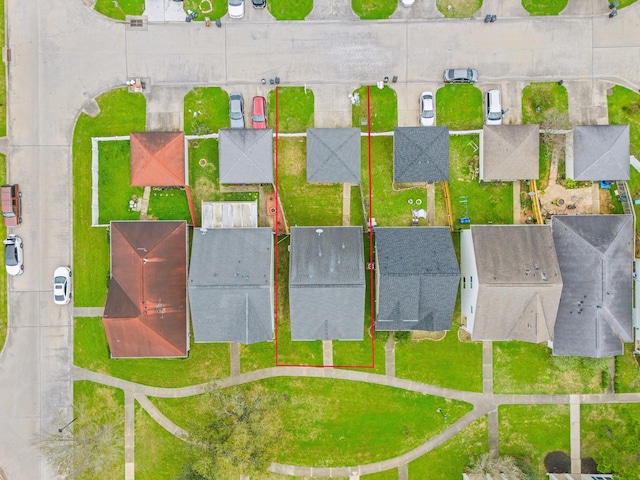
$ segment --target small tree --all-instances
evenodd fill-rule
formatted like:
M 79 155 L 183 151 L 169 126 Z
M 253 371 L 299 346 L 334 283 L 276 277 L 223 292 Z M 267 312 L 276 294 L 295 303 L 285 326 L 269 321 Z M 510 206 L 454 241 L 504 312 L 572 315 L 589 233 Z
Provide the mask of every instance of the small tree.
M 598 433 L 601 446 L 596 452 L 594 458 L 598 465 L 598 470 L 605 472 L 614 472 L 616 480 L 637 480 L 640 476 L 640 423 L 633 418 L 626 418 L 612 427 L 605 425 Z
M 527 477 L 523 471 L 519 468 L 515 459 L 508 456 L 502 456 L 494 457 L 487 453 L 485 453 L 474 459 L 469 469 L 469 473 L 485 475 L 489 474 L 493 478 L 501 478 L 499 474 L 503 474 L 510 480 L 526 480 Z

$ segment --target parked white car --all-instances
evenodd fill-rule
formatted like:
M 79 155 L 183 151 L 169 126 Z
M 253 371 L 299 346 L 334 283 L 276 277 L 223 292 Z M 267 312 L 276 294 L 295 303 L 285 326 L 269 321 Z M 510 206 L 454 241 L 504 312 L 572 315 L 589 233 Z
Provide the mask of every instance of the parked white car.
M 24 269 L 23 260 L 23 244 L 21 238 L 11 233 L 3 242 L 5 247 L 5 265 L 7 273 L 12 276 L 21 275 Z
M 501 94 L 499 90 L 490 90 L 486 93 L 484 102 L 485 118 L 485 125 L 501 125 L 502 123 L 503 112 L 501 102 Z
M 230 18 L 236 19 L 240 19 L 244 17 L 245 9 L 244 0 L 228 0 L 228 13 Z
M 435 101 L 432 92 L 423 92 L 420 97 L 420 125 L 425 126 L 431 126 L 435 124 Z
M 53 292 L 54 298 L 54 303 L 60 305 L 65 305 L 69 303 L 71 299 L 71 269 L 68 267 L 62 266 L 55 269 L 54 274 L 54 288 Z

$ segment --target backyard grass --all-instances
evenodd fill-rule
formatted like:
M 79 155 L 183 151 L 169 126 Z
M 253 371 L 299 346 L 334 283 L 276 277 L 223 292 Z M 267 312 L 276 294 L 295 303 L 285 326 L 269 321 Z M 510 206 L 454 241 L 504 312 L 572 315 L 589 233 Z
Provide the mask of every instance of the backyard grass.
M 124 392 L 119 389 L 101 385 L 88 381 L 74 381 L 73 385 L 74 407 L 74 423 L 71 429 L 85 428 L 89 425 L 96 424 L 100 425 L 109 424 L 114 427 L 121 449 L 121 456 L 114 464 L 107 475 L 100 478 L 117 479 L 122 478 L 125 463 L 124 442 Z M 89 476 L 85 475 L 78 478 L 78 480 L 94 480 Z M 60 419 L 61 426 L 72 419 Z
M 544 464 L 544 459 L 547 454 L 553 451 L 561 451 L 570 455 L 570 422 L 568 405 L 506 405 L 499 407 L 498 413 L 499 423 L 499 436 L 500 454 L 510 456 L 530 466 L 538 474 L 538 478 L 545 478 L 546 470 Z
M 98 12 L 108 17 L 118 20 L 125 20 L 127 14 L 135 16 L 141 15 L 144 11 L 145 5 L 145 0 L 97 0 L 94 8 Z
M 395 90 L 386 85 L 383 89 L 379 89 L 375 86 L 363 86 L 353 92 L 359 95 L 359 105 L 352 105 L 352 126 L 356 128 L 361 128 L 361 132 L 367 132 L 368 112 L 368 102 L 367 91 L 370 90 L 370 100 L 371 132 L 392 132 L 397 125 L 398 120 L 397 105 L 397 96 Z
M 472 224 L 513 224 L 513 193 L 512 182 L 479 182 L 477 177 L 473 179 L 473 172 L 478 166 L 478 156 L 472 144 L 479 145 L 479 135 L 452 135 L 450 139 L 450 166 L 449 189 L 454 223 L 460 228 L 459 219 L 466 214 L 463 197 L 467 196 L 468 213 Z
M 181 471 L 185 462 L 185 443 L 160 426 L 139 404 L 135 401 L 135 478 L 145 480 L 170 479 L 177 478 Z
M 98 224 L 107 226 L 111 220 L 140 220 L 140 212 L 129 209 L 129 203 L 134 195 L 141 200 L 145 187 L 136 187 L 130 186 L 131 179 L 130 174 L 130 141 L 99 141 L 98 146 L 99 155 L 98 170 L 98 197 L 99 213 Z
M 549 348 L 544 344 L 535 344 L 524 342 L 511 341 L 509 342 L 493 342 L 494 392 L 499 393 L 522 394 L 560 394 L 603 393 L 608 383 L 608 358 L 600 359 L 595 359 L 576 357 L 553 357 Z
M 362 480 L 398 480 L 398 470 L 394 468 L 391 469 L 368 475 L 363 475 L 359 477 Z
M 365 213 L 363 210 L 363 206 L 360 186 L 352 186 L 350 194 L 350 226 L 364 226 L 366 221 L 365 218 Z M 368 212 L 366 212 L 366 217 L 368 220 Z
M 556 128 L 571 128 L 568 124 L 568 94 L 566 88 L 556 82 L 533 82 L 524 88 L 522 94 L 522 119 L 523 124 L 542 124 L 549 123 L 549 118 L 566 116 L 567 125 L 553 126 Z M 567 0 L 563 0 L 565 4 Z
M 191 348 L 188 359 L 152 359 L 148 358 L 136 359 L 111 359 L 107 341 L 101 318 L 97 317 L 76 317 L 74 332 L 74 364 L 82 368 L 147 385 L 163 387 L 180 387 L 209 382 L 213 379 L 226 377 L 230 374 L 229 359 L 229 345 L 217 343 L 191 343 Z
M 628 343 L 624 345 L 624 355 L 616 356 L 615 393 L 625 393 L 640 392 L 640 367 L 638 363 L 638 358 L 633 352 L 634 348 L 634 344 Z
M 319 184 L 306 182 L 306 137 L 301 137 L 279 138 L 278 173 L 279 195 L 284 211 L 285 217 L 289 226 L 342 226 L 342 184 Z
M 218 87 L 195 87 L 184 96 L 184 132 L 188 135 L 202 135 L 210 133 L 215 133 L 222 128 L 227 128 L 230 126 L 229 113 L 229 96 L 227 92 Z M 226 10 L 226 1 L 224 4 Z
M 183 8 L 185 12 L 185 18 L 186 16 L 186 11 L 190 10 L 199 13 L 195 20 L 198 21 L 203 21 L 207 16 L 212 22 L 216 19 L 222 18 L 227 12 L 228 5 L 226 0 L 183 0 Z
M 300 0 L 293 2 L 286 0 L 269 0 L 267 3 L 267 7 L 270 13 L 273 15 L 276 20 L 303 20 L 311 11 L 313 7 L 313 0 Z
M 398 6 L 398 0 L 352 0 L 351 6 L 356 15 L 357 15 L 363 20 L 387 19 L 393 14 Z
M 240 361 L 241 373 L 243 373 L 273 367 L 276 365 L 275 358 L 275 340 L 270 342 L 262 342 L 246 345 L 240 344 Z
M 553 147 L 546 144 L 541 140 L 539 144 L 539 178 L 537 182 L 537 186 L 538 190 L 543 190 L 547 188 L 549 181 L 551 164 L 552 162 Z
M 109 246 L 106 228 L 91 228 L 91 207 L 92 185 L 91 156 L 92 152 L 91 137 L 106 136 L 128 135 L 133 131 L 145 131 L 146 102 L 144 95 L 128 93 L 127 88 L 120 88 L 105 93 L 96 99 L 102 111 L 94 118 L 82 113 L 76 124 L 73 143 L 73 176 L 74 206 L 73 210 L 74 260 L 74 303 L 76 307 L 91 307 L 105 305 L 109 272 Z
M 378 226 L 410 226 L 412 219 L 412 210 L 420 203 L 426 208 L 426 189 L 424 183 L 420 186 L 397 188 L 393 182 L 393 136 L 371 137 L 371 149 L 372 155 L 371 168 L 372 200 L 372 215 L 375 219 Z M 365 136 L 362 140 L 361 155 L 361 179 L 369 179 L 368 162 L 368 140 Z M 368 215 L 369 209 L 369 186 L 368 181 L 364 181 L 362 186 L 364 197 L 364 202 Z
M 471 463 L 473 458 L 488 452 L 488 428 L 487 417 L 485 416 L 472 423 L 450 440 L 409 464 L 409 479 L 447 480 L 459 480 L 465 470 Z
M 374 462 L 400 455 L 423 443 L 442 431 L 472 409 L 470 404 L 384 386 L 341 380 L 314 378 L 290 378 L 284 377 L 263 380 L 259 382 L 267 391 L 277 393 L 283 400 L 280 405 L 283 426 L 288 435 L 281 440 L 281 447 L 274 461 L 299 465 L 311 465 L 319 467 L 334 467 Z M 185 429 L 199 421 L 196 406 L 201 400 L 198 396 L 179 399 L 152 398 L 153 402 L 167 417 Z M 438 407 L 447 412 L 448 420 L 444 423 L 441 415 L 437 411 Z
M 533 16 L 557 15 L 567 7 L 568 0 L 522 0 L 522 7 Z
M 482 5 L 482 0 L 436 0 L 437 9 L 446 17 L 451 18 L 462 18 L 471 17 L 479 10 Z
M 438 89 L 436 93 L 436 102 L 438 114 L 438 126 L 447 126 L 452 130 L 466 130 L 481 129 L 483 125 L 482 100 L 482 93 L 478 88 L 473 85 L 467 84 L 448 84 Z
M 278 120 L 277 129 L 279 133 L 305 133 L 307 128 L 313 128 L 314 124 L 314 95 L 312 91 L 303 87 L 277 87 Z M 276 131 L 276 90 L 271 90 L 268 95 L 268 125 Z
M 442 184 L 435 184 L 435 226 L 449 226 L 445 199 L 444 192 Z
M 191 215 L 185 190 L 178 188 L 168 188 L 166 189 L 155 187 L 151 191 L 149 202 L 148 214 L 150 218 L 161 220 L 186 220 L 190 225 L 192 222 Z

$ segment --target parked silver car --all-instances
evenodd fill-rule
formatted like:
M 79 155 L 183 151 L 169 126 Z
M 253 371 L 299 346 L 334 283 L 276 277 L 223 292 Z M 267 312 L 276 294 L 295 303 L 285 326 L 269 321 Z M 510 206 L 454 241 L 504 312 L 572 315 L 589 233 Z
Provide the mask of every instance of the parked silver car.
M 5 247 L 5 265 L 7 273 L 12 276 L 21 275 L 24 269 L 23 258 L 23 244 L 21 238 L 11 233 L 3 242 Z
M 243 98 L 242 94 L 238 93 L 231 93 L 229 98 L 230 100 L 230 124 L 231 128 L 245 128 L 244 117 L 244 105 Z
M 420 97 L 420 124 L 423 126 L 430 126 L 434 125 L 435 121 L 435 103 L 434 98 L 432 92 L 423 92 Z
M 478 72 L 474 69 L 468 68 L 466 69 L 448 69 L 444 71 L 444 83 L 474 83 L 478 81 Z

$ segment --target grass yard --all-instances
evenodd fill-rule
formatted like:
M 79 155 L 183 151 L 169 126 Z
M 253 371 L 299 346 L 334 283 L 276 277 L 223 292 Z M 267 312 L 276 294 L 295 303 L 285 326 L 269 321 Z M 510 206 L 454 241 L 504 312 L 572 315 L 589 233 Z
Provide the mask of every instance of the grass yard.
M 186 135 L 202 135 L 210 133 L 215 133 L 222 128 L 229 128 L 230 124 L 229 113 L 229 94 L 219 87 L 195 87 L 184 96 L 184 131 Z M 226 1 L 224 4 L 226 10 Z
M 638 357 L 633 354 L 634 344 L 627 343 L 624 347 L 624 355 L 616 356 L 615 393 L 625 393 L 640 392 L 640 366 L 638 363 Z
M 275 340 L 270 342 L 263 342 L 247 345 L 240 344 L 240 361 L 241 373 L 243 373 L 273 367 L 276 365 L 275 356 Z
M 513 193 L 512 182 L 479 182 L 477 177 L 473 179 L 473 172 L 478 166 L 478 154 L 474 152 L 471 142 L 479 145 L 479 135 L 452 135 L 450 139 L 450 169 L 449 188 L 454 224 L 460 227 L 459 220 L 465 213 L 465 208 L 461 197 L 466 196 L 468 200 L 468 212 L 472 224 L 513 224 Z
M 192 222 L 191 215 L 185 190 L 178 188 L 165 188 L 152 187 L 150 196 L 148 212 L 149 218 L 161 220 L 186 220 L 190 225 Z
M 100 141 L 98 145 L 99 154 L 98 169 L 98 197 L 99 213 L 98 224 L 107 226 L 111 220 L 140 220 L 140 212 L 129 209 L 129 203 L 133 196 L 142 199 L 144 187 L 136 187 L 130 186 L 131 179 L 130 160 L 130 141 Z
M 570 128 L 568 121 L 568 94 L 566 88 L 556 82 L 533 82 L 524 88 L 522 94 L 522 124 L 541 124 L 549 123 L 549 119 L 559 116 L 561 125 L 552 125 L 556 128 Z M 566 115 L 566 124 L 562 124 L 564 121 L 563 115 Z M 563 0 L 565 4 L 567 0 Z
M 230 374 L 229 359 L 229 345 L 216 343 L 192 343 L 189 357 L 185 359 L 114 359 L 110 358 L 106 335 L 100 317 L 76 317 L 74 332 L 74 364 L 80 367 L 147 385 L 163 387 L 180 387 L 209 382 L 213 379 L 226 377 Z
M 482 454 L 488 452 L 488 426 L 487 417 L 485 416 L 472 423 L 450 440 L 409 464 L 409 479 L 447 480 L 459 480 L 466 468 L 471 464 L 472 458 Z
M 94 424 L 102 425 L 111 424 L 114 428 L 117 435 L 122 452 L 120 458 L 115 462 L 107 475 L 100 478 L 117 479 L 122 478 L 125 463 L 124 440 L 124 392 L 119 389 L 101 385 L 88 381 L 74 381 L 73 385 L 74 407 L 74 424 L 71 428 L 78 429 Z M 94 480 L 89 476 L 85 475 L 77 478 L 79 480 Z M 61 424 L 65 424 L 72 419 L 60 419 Z
M 393 14 L 398 6 L 398 0 L 352 0 L 351 5 L 354 12 L 363 20 L 387 19 Z
M 313 128 L 314 124 L 314 95 L 312 91 L 303 87 L 277 87 L 278 121 L 277 129 L 279 133 L 305 133 L 307 128 Z M 276 90 L 270 90 L 268 96 L 268 125 L 276 131 Z M 287 3 L 293 5 L 293 3 Z
M 6 126 L 7 122 L 6 104 L 7 76 L 6 64 L 2 61 L 1 65 L 0 82 L 0 137 L 6 136 L 7 132 Z M 0 47 L 4 48 L 6 44 L 5 37 L 5 0 L 0 0 Z M 6 172 L 6 168 L 2 168 L 3 176 Z
M 482 93 L 478 88 L 473 85 L 467 84 L 448 84 L 438 89 L 436 93 L 436 102 L 438 115 L 437 120 L 439 126 L 448 126 L 452 131 L 461 130 L 467 130 L 482 129 L 483 125 L 482 100 Z
M 313 378 L 283 378 L 265 379 L 259 382 L 267 391 L 276 393 L 287 400 L 280 403 L 284 431 L 289 433 L 283 441 L 275 462 L 322 467 L 334 467 L 374 462 L 400 455 L 425 442 L 472 409 L 470 404 L 393 388 L 351 381 Z M 153 398 L 152 400 L 168 418 L 187 430 L 198 419 L 195 415 L 200 397 L 189 397 L 180 399 Z M 438 411 L 438 407 L 446 411 L 449 419 L 446 425 Z
M 372 215 L 379 226 L 410 226 L 412 219 L 411 210 L 420 202 L 426 208 L 426 188 L 424 184 L 421 186 L 397 188 L 393 182 L 393 136 L 381 136 L 379 137 L 371 137 L 371 143 L 372 159 L 371 163 L 372 189 Z M 369 176 L 368 167 L 368 148 L 367 144 L 368 140 L 365 136 L 362 140 L 361 155 L 362 159 L 361 166 L 361 178 L 365 179 L 362 186 L 367 214 L 369 210 L 369 186 L 367 180 Z
M 143 95 L 129 93 L 126 88 L 120 88 L 105 93 L 96 99 L 102 111 L 94 118 L 82 113 L 75 126 L 73 144 L 73 191 L 74 279 L 74 303 L 76 307 L 84 307 L 103 306 L 106 300 L 110 255 L 106 228 L 91 228 L 91 199 L 92 191 L 91 152 L 91 137 L 106 136 L 128 135 L 133 131 L 145 131 L 146 101 Z
M 98 12 L 108 17 L 118 20 L 125 20 L 126 15 L 139 16 L 144 12 L 145 4 L 145 0 L 97 0 L 94 8 Z
M 538 190 L 543 190 L 547 188 L 549 181 L 551 165 L 552 161 L 553 147 L 545 144 L 540 140 L 539 147 L 539 156 L 540 160 L 539 167 L 539 179 L 537 182 L 537 186 Z
M 360 186 L 352 186 L 350 194 L 350 226 L 364 226 L 366 221 L 365 218 L 365 213 L 363 209 L 363 206 Z M 368 220 L 368 210 L 366 213 L 366 217 Z
M 545 478 L 546 470 L 544 464 L 544 459 L 547 454 L 553 451 L 561 451 L 570 454 L 570 422 L 568 405 L 505 405 L 498 408 L 500 454 L 510 456 L 519 460 L 526 465 L 530 465 L 539 478 Z
M 182 470 L 185 460 L 185 446 L 184 442 L 170 433 L 158 424 L 139 404 L 135 401 L 135 479 L 140 480 L 175 479 Z
M 269 11 L 274 17 L 277 20 L 304 20 L 306 16 L 310 13 L 313 7 L 313 0 L 300 0 L 293 2 L 286 0 L 269 0 L 267 3 L 267 7 Z
M 354 91 L 354 95 L 358 94 L 360 98 L 360 105 L 352 105 L 352 126 L 356 128 L 361 128 L 361 132 L 367 132 L 368 112 L 368 107 L 367 90 L 370 89 L 371 123 L 371 132 L 392 132 L 397 125 L 398 120 L 397 105 L 397 96 L 395 90 L 386 85 L 383 89 L 379 89 L 375 86 L 363 86 Z
M 479 10 L 482 5 L 482 0 L 436 0 L 436 5 L 439 11 L 447 18 L 462 18 L 471 17 Z
M 276 264 L 276 273 L 278 276 L 278 306 L 277 328 L 278 338 L 278 364 L 313 365 L 318 366 L 323 364 L 322 341 L 292 341 L 291 336 L 289 306 L 288 278 L 289 272 L 289 236 L 280 236 L 278 239 L 278 260 Z
M 435 226 L 449 226 L 445 198 L 443 189 L 442 184 L 435 184 Z
M 521 394 L 558 394 L 603 393 L 606 389 L 608 382 L 608 358 L 600 359 L 595 359 L 576 357 L 553 357 L 549 348 L 544 344 L 534 344 L 523 342 L 512 341 L 510 342 L 493 342 L 493 353 L 494 391 L 498 393 Z
M 522 0 L 522 7 L 533 16 L 558 15 L 561 11 L 565 9 L 568 3 L 568 0 Z
M 212 22 L 216 19 L 221 18 L 226 15 L 228 6 L 226 0 L 183 0 L 183 8 L 185 12 L 185 18 L 186 16 L 186 11 L 191 10 L 197 12 L 199 16 L 194 20 L 199 21 L 204 21 L 205 17 L 208 17 Z M 246 4 L 246 8 L 250 5 Z
M 362 480 L 398 480 L 398 470 L 394 468 L 395 469 L 386 470 L 381 472 L 368 475 L 365 475 L 358 477 Z
M 0 352 L 4 347 L 7 337 L 8 319 L 7 296 L 7 275 L 0 275 L 0 290 L 2 293 L 0 296 Z M 7 170 L 6 165 L 6 155 L 0 153 L 0 184 L 5 184 L 7 179 L 6 174 Z M 6 238 L 7 233 L 7 229 L 4 225 L 4 222 L 0 222 L 0 237 Z
M 296 225 L 303 226 L 342 226 L 342 184 L 319 184 L 306 182 L 306 137 L 279 138 L 278 172 L 279 194 L 284 210 L 284 215 L 290 227 Z

